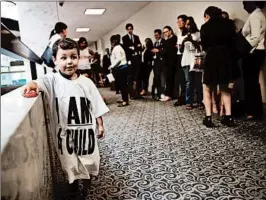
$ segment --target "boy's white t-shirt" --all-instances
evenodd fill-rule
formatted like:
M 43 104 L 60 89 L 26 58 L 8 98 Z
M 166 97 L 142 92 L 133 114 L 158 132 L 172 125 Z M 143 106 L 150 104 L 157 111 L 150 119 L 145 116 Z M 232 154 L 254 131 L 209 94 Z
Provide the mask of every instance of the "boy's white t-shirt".
M 51 116 L 50 117 L 51 129 L 56 149 L 60 159 L 63 170 L 67 173 L 69 183 L 73 183 L 74 180 L 79 179 L 90 179 L 90 174 L 98 176 L 100 160 L 99 151 L 97 143 L 96 123 L 96 119 L 109 111 L 94 83 L 88 78 L 81 75 L 75 80 L 70 80 L 65 78 L 59 73 L 51 73 L 44 76 L 36 81 L 40 88 L 46 96 L 49 102 Z

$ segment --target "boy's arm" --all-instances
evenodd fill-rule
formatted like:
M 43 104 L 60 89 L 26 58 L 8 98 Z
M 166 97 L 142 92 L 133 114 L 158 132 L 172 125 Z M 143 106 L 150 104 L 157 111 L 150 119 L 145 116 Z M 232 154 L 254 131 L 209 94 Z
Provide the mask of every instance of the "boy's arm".
M 28 83 L 22 88 L 22 94 L 25 98 L 31 91 L 35 91 L 38 96 L 39 92 L 39 87 L 37 83 L 33 81 L 32 81 Z
M 24 97 L 28 95 L 25 94 L 29 94 L 31 91 L 35 91 L 37 95 L 38 95 L 40 91 L 43 91 L 45 93 L 50 93 L 48 92 L 52 90 L 52 81 L 54 74 L 55 73 L 50 73 L 52 74 L 47 74 L 42 77 L 28 83 L 22 88 L 22 94 Z
M 100 117 L 96 118 L 96 119 L 98 127 L 98 137 L 97 135 L 98 139 L 102 139 L 104 136 L 104 130 L 103 121 L 102 117 Z

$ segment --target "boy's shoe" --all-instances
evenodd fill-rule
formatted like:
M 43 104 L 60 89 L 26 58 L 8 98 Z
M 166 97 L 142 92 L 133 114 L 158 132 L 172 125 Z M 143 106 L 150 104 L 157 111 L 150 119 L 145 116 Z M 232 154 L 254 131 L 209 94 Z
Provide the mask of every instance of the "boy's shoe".
M 231 115 L 227 116 L 226 115 L 222 117 L 221 122 L 222 124 L 227 126 L 230 127 L 235 127 L 236 125 L 234 121 L 232 116 Z
M 203 121 L 203 126 L 204 124 L 207 128 L 211 128 L 214 127 L 214 124 L 213 124 L 211 116 L 206 116 Z

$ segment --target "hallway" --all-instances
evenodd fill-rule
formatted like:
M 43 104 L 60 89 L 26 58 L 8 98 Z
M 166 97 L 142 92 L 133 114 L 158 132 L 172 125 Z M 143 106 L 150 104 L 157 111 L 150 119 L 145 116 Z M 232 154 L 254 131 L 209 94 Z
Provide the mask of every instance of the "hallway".
M 210 129 L 205 128 L 202 124 L 203 113 L 198 110 L 187 111 L 182 107 L 173 107 L 171 102 L 164 103 L 156 102 L 149 98 L 141 101 L 131 101 L 131 105 L 125 108 L 118 108 L 115 102 L 119 97 L 103 88 L 102 92 L 108 100 L 111 112 L 104 117 L 104 122 L 106 130 L 106 136 L 104 140 L 100 141 L 101 163 L 99 176 L 92 179 L 89 199 L 98 200 L 105 199 L 122 200 L 131 199 L 140 200 L 180 199 L 195 200 L 206 199 L 210 200 L 225 199 L 249 200 L 253 199 L 258 200 L 266 199 L 266 151 L 265 147 L 266 141 L 266 128 L 263 123 L 257 124 L 251 122 L 247 124 L 238 122 L 238 127 L 234 129 L 222 127 L 217 121 L 218 128 Z

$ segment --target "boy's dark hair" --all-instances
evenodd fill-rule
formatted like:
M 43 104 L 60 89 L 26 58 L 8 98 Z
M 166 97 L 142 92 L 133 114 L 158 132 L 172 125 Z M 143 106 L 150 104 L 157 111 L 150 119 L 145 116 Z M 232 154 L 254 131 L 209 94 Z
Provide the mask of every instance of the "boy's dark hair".
M 219 8 L 214 6 L 210 6 L 205 10 L 204 15 L 204 16 L 209 15 L 211 17 L 222 17 L 221 14 L 222 14 L 222 10 Z
M 78 43 L 79 45 L 84 42 L 86 43 L 86 46 L 88 46 L 88 42 L 87 42 L 86 38 L 82 37 L 80 37 L 78 41 Z
M 157 33 L 161 35 L 162 34 L 162 30 L 160 29 L 156 29 L 155 28 L 154 33 Z
M 129 23 L 127 23 L 125 29 L 126 27 L 126 31 L 130 26 L 133 30 L 134 29 L 133 24 Z
M 176 18 L 179 19 L 181 18 L 185 23 L 187 19 L 187 15 L 182 14 L 184 15 L 180 15 Z
M 58 40 L 54 43 L 54 44 L 52 48 L 52 51 L 53 57 L 56 57 L 59 47 L 60 48 L 64 50 L 77 49 L 78 56 L 79 55 L 80 55 L 79 47 L 76 41 L 73 40 L 69 38 L 62 38 Z

